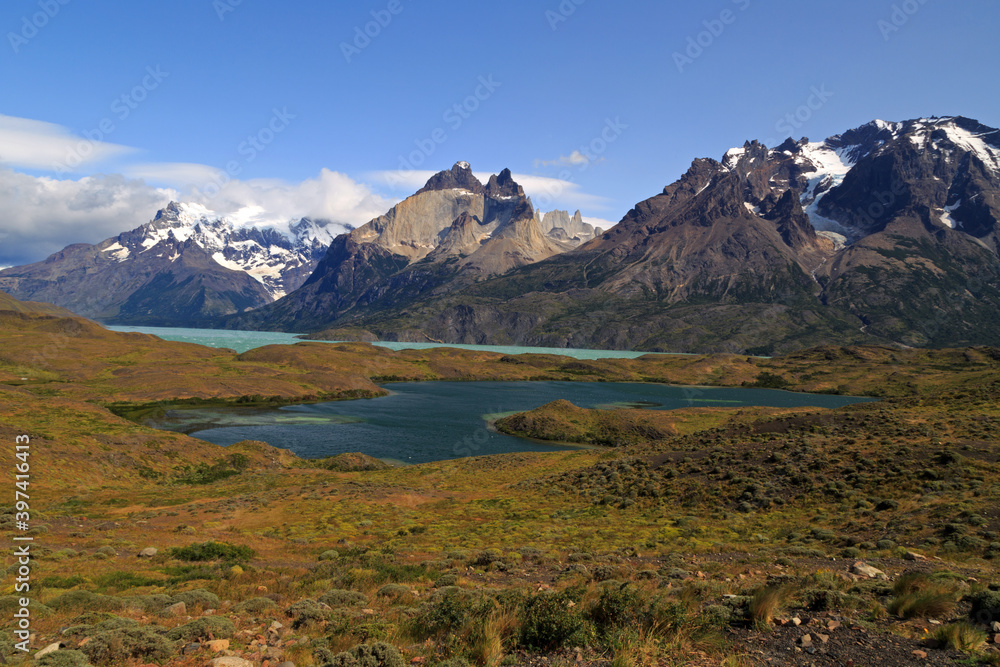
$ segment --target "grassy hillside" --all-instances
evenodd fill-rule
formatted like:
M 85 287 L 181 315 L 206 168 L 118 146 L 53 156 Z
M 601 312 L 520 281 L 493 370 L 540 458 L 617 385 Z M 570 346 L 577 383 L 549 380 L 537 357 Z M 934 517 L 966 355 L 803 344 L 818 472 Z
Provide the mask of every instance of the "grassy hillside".
M 1000 613 L 1000 352 L 986 348 L 938 351 L 827 347 L 773 360 L 727 355 L 580 361 L 549 355 L 509 356 L 447 349 L 395 352 L 360 343 L 271 346 L 242 354 L 104 330 L 84 320 L 0 313 L 0 441 L 31 435 L 33 648 L 61 642 L 67 646 L 40 665 L 204 664 L 228 652 L 258 665 L 392 664 L 792 665 L 908 664 L 917 660 L 934 665 L 1000 662 L 985 632 Z M 497 427 L 537 437 L 591 444 L 591 449 L 472 458 L 390 469 L 361 455 L 308 462 L 259 442 L 220 448 L 186 436 L 152 430 L 122 417 L 175 404 L 281 402 L 378 396 L 380 381 L 391 380 L 628 380 L 698 385 L 775 387 L 884 396 L 886 400 L 836 410 L 691 408 L 675 412 L 591 411 L 560 402 L 502 420 Z M 17 604 L 10 575 L 0 601 L 12 614 Z M 12 530 L 15 510 L 8 507 L 1 519 Z M 6 639 L 0 651 L 17 661 Z
M 10 311 L 20 313 L 41 314 L 62 317 L 72 317 L 75 315 L 71 311 L 56 305 L 48 303 L 25 301 L 20 301 L 4 292 L 0 292 L 0 311 Z

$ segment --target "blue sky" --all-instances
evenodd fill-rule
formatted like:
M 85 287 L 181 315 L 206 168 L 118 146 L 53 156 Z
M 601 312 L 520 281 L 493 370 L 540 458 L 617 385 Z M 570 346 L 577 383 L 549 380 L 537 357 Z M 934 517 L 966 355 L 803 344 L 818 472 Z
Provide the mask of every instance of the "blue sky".
M 0 200 L 10 213 L 0 224 L 0 264 L 36 260 L 68 242 L 94 242 L 150 219 L 159 200 L 173 196 L 202 200 L 211 208 L 230 210 L 244 198 L 276 215 L 321 214 L 356 225 L 416 188 L 425 175 L 466 159 L 481 176 L 509 166 L 541 208 L 581 209 L 586 217 L 613 221 L 678 177 L 695 157 L 716 157 L 747 139 L 822 138 L 873 120 L 961 114 L 1000 126 L 997 85 L 999 4 L 989 0 L 941 0 L 806 2 L 799 0 L 717 0 L 695 3 L 515 0 L 504 3 L 400 0 L 364 2 L 229 0 L 174 0 L 166 4 L 102 0 L 6 0 L 0 8 Z M 30 177 L 60 181 L 29 196 L 24 194 Z M 81 138 L 87 153 L 68 168 Z M 402 167 L 416 167 L 416 173 L 391 176 Z

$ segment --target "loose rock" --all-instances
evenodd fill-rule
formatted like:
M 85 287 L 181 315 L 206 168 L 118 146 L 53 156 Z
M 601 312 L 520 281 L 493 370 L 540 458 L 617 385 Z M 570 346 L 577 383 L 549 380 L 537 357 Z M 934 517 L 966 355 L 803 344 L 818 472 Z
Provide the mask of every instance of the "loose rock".
M 861 561 L 856 561 L 852 567 L 852 573 L 872 579 L 878 578 L 887 580 L 888 576 L 884 572 Z

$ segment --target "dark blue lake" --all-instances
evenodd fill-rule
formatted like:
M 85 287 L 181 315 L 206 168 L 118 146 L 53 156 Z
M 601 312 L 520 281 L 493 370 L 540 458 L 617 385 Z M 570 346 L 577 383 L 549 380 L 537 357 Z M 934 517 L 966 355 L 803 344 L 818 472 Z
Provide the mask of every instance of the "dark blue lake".
M 258 440 L 292 451 L 304 458 L 319 458 L 347 452 L 360 452 L 382 459 L 413 464 L 469 456 L 528 451 L 555 451 L 559 448 L 490 431 L 487 421 L 503 414 L 532 409 L 561 398 L 585 408 L 639 407 L 664 410 L 691 407 L 734 407 L 749 406 L 834 408 L 874 399 L 855 397 L 807 394 L 773 390 L 742 388 L 706 388 L 634 383 L 535 382 L 426 382 L 386 384 L 392 394 L 382 398 L 290 406 L 276 409 L 205 409 L 172 411 L 158 427 L 184 431 L 212 443 L 227 446 L 243 440 Z

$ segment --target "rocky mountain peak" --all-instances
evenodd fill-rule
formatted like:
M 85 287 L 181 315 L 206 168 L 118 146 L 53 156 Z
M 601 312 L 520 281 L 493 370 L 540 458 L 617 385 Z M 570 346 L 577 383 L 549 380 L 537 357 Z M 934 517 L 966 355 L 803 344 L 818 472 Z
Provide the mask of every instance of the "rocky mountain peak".
M 497 175 L 492 175 L 485 189 L 486 196 L 496 199 L 507 198 L 525 198 L 524 189 L 518 184 L 514 180 L 509 169 L 506 168 Z
M 484 190 L 482 183 L 475 177 L 468 162 L 459 161 L 451 169 L 439 172 L 431 177 L 424 186 L 415 194 L 420 194 L 425 192 L 458 189 L 466 190 L 478 194 L 482 194 Z

